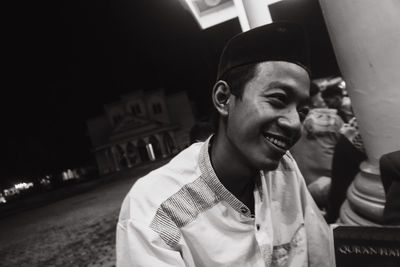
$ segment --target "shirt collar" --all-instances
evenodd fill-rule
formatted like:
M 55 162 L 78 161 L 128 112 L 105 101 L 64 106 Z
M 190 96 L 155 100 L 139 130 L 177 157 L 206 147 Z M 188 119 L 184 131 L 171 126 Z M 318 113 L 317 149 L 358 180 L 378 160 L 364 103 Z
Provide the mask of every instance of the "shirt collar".
M 204 142 L 201 148 L 199 158 L 199 167 L 203 178 L 207 184 L 217 197 L 219 200 L 223 200 L 227 202 L 234 209 L 241 214 L 248 217 L 252 217 L 251 213 L 247 206 L 238 199 L 227 189 L 223 185 L 218 178 L 212 166 L 209 154 L 209 149 L 211 145 L 210 141 L 212 136 Z

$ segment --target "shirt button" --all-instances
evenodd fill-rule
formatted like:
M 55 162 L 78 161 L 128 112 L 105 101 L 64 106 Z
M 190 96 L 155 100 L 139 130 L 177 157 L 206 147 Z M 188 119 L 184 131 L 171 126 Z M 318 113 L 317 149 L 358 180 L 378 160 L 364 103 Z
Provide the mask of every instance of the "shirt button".
M 242 213 L 247 213 L 248 211 L 249 210 L 245 207 L 241 207 L 241 209 L 240 209 Z
M 258 232 L 260 229 L 260 224 L 256 224 L 256 228 Z

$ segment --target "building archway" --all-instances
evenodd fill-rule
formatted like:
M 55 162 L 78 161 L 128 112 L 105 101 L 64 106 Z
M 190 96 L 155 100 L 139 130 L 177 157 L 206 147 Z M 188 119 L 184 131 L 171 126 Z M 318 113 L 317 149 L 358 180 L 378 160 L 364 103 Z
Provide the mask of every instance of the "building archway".
M 118 162 L 119 166 L 123 168 L 127 168 L 128 166 L 128 162 L 126 156 L 126 154 L 124 148 L 120 145 L 116 145 L 116 149 L 118 154 Z
M 160 143 L 156 137 L 152 135 L 149 138 L 149 142 L 151 143 L 153 150 L 155 158 L 156 159 L 160 158 L 162 157 L 162 153 Z
M 135 145 L 131 142 L 128 142 L 127 147 L 126 145 L 126 150 L 127 158 L 132 166 L 133 165 L 136 163 L 137 159 L 138 150 Z
M 140 158 L 142 162 L 145 162 L 150 160 L 146 147 L 146 144 L 144 140 L 143 139 L 139 139 L 137 145 L 138 150 Z
M 175 146 L 172 138 L 168 132 L 165 132 L 163 135 L 163 142 L 165 149 L 166 154 L 169 155 L 173 153 L 175 149 Z

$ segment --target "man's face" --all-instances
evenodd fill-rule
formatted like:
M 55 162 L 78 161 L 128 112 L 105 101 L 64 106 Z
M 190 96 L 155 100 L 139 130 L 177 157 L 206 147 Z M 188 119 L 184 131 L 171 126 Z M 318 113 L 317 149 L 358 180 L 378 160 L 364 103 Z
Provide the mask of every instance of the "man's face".
M 308 74 L 304 69 L 297 65 L 292 63 L 278 61 L 274 62 L 265 62 L 258 64 L 255 77 L 246 84 L 241 99 L 231 94 L 230 99 L 229 111 L 226 124 L 226 137 L 230 145 L 234 146 L 242 158 L 251 168 L 272 170 L 276 168 L 280 160 L 287 150 L 299 139 L 301 126 L 300 110 L 305 106 L 309 96 L 309 89 L 310 83 Z
M 320 92 L 319 92 L 314 96 L 312 97 L 311 102 L 313 107 L 318 108 L 325 108 L 326 106 L 326 104 L 323 98 L 322 97 Z

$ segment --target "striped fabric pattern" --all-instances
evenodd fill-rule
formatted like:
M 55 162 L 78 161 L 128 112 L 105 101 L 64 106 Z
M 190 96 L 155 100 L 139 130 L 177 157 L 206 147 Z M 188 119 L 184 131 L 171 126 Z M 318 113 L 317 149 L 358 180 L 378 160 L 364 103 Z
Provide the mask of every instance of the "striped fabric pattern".
M 199 157 L 199 167 L 201 172 L 201 176 L 192 182 L 184 186 L 160 205 L 150 226 L 154 231 L 158 233 L 165 243 L 174 248 L 178 244 L 181 237 L 180 229 L 191 222 L 196 219 L 199 214 L 212 207 L 222 200 L 226 201 L 233 209 L 245 216 L 249 217 L 253 216 L 247 206 L 239 200 L 228 190 L 223 186 L 217 177 L 212 167 L 208 152 L 209 144 L 202 145 Z M 289 164 L 282 160 L 277 171 L 291 170 Z M 260 184 L 258 183 L 261 200 L 263 195 Z M 290 153 L 284 156 L 291 158 Z
M 260 172 L 260 181 L 257 181 L 254 194 L 254 214 L 222 184 L 213 170 L 209 154 L 210 138 L 204 143 L 194 145 L 178 155 L 175 159 L 157 171 L 151 173 L 136 183 L 124 201 L 121 210 L 117 230 L 117 266 L 158 266 L 164 264 L 178 266 L 205 267 L 214 266 L 291 266 L 292 262 L 295 266 L 332 267 L 330 256 L 330 232 L 322 217 L 318 214 L 295 162 L 289 152 L 284 156 L 276 171 Z M 312 249 L 307 249 L 310 244 Z
M 199 157 L 199 167 L 201 172 L 201 176 L 192 182 L 184 186 L 160 205 L 150 226 L 154 231 L 158 233 L 165 243 L 172 247 L 177 246 L 181 237 L 180 229 L 191 222 L 196 219 L 199 214 L 212 207 L 222 200 L 224 200 L 232 206 L 235 210 L 244 215 L 250 217 L 252 216 L 250 210 L 221 184 L 214 171 L 211 164 L 208 152 L 208 143 L 202 146 Z
M 156 232 L 160 234 L 160 236 L 169 246 L 174 247 L 177 245 L 181 236 L 179 228 L 183 227 L 196 219 L 199 214 L 217 204 L 219 200 L 212 190 L 201 176 L 191 183 L 184 186 L 176 193 L 163 202 L 158 209 L 150 227 Z
M 247 208 L 248 207 L 239 200 L 228 190 L 223 186 L 217 177 L 211 164 L 210 158 L 208 152 L 209 144 L 205 144 L 202 148 L 199 159 L 199 166 L 205 181 L 219 199 L 225 201 L 234 209 L 238 212 L 248 217 L 252 217 L 251 211 Z

